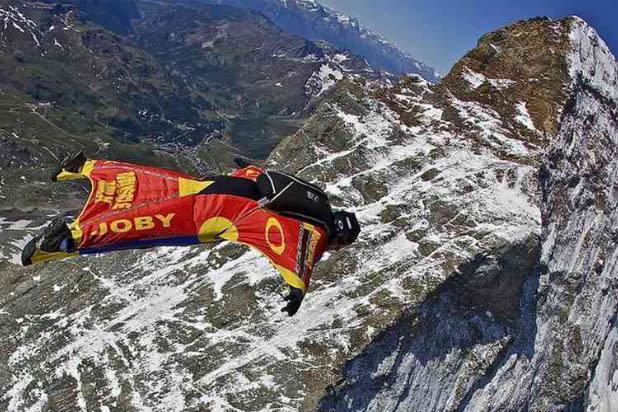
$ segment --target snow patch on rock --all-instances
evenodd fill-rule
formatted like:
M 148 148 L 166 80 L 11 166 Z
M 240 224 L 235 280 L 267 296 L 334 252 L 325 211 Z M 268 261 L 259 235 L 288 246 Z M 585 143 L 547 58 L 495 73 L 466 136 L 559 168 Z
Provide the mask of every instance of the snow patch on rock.
M 534 126 L 534 123 L 528 111 L 526 102 L 520 102 L 516 104 L 516 109 L 519 114 L 515 117 L 515 121 L 516 121 L 524 126 L 528 129 L 536 132 L 540 134 L 542 133 Z
M 473 71 L 466 66 L 464 71 L 462 71 L 462 76 L 469 84 L 473 90 L 477 89 L 486 82 L 488 82 L 495 88 L 502 90 L 507 88 L 516 83 L 515 81 L 508 79 L 495 79 L 489 78 L 482 74 Z
M 529 155 L 530 151 L 522 141 L 510 137 L 510 132 L 505 129 L 503 122 L 499 114 L 491 108 L 472 101 L 463 101 L 452 96 L 453 105 L 457 110 L 464 123 L 476 129 L 484 142 L 492 147 L 504 149 L 517 156 L 525 156 Z
M 305 85 L 305 89 L 307 93 L 314 97 L 318 97 L 328 90 L 332 88 L 336 83 L 344 78 L 344 75 L 341 70 L 334 68 L 329 64 L 322 64 L 318 71 L 314 72 L 310 78 L 307 81 Z

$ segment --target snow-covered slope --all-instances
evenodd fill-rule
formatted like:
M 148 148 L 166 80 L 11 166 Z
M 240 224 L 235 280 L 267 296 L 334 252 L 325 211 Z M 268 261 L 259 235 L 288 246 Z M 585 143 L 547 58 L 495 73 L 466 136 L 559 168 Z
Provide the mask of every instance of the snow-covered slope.
M 5 46 L 7 42 L 13 42 L 13 37 L 21 35 L 27 37 L 34 44 L 32 45 L 41 48 L 40 39 L 43 34 L 39 29 L 36 23 L 24 15 L 18 8 L 9 4 L 4 8 L 0 9 L 0 19 L 2 22 L 0 26 L 0 40 L 2 45 Z
M 472 65 L 475 56 L 492 48 L 484 42 L 441 85 L 432 86 L 417 76 L 406 76 L 395 87 L 350 77 L 312 89 L 324 95 L 311 118 L 271 154 L 269 166 L 296 172 L 325 186 L 336 206 L 355 210 L 364 230 L 355 246 L 325 256 L 316 269 L 311 290 L 296 317 L 282 315 L 277 275 L 264 258 L 235 245 L 223 245 L 212 248 L 177 248 L 76 259 L 25 269 L 1 262 L 0 335 L 0 407 L 10 411 L 198 411 L 492 410 L 609 410 L 615 396 L 616 272 L 616 62 L 606 58 L 602 41 L 582 21 L 573 18 L 557 21 L 526 21 L 510 26 L 486 40 L 505 53 L 483 68 Z M 565 64 L 552 73 L 553 61 L 520 52 L 538 40 L 538 31 L 557 33 L 549 45 Z M 0 224 L 21 237 L 33 227 L 4 219 Z M 575 56 L 598 56 L 592 68 L 587 57 L 577 66 Z M 516 75 L 515 66 L 535 67 L 530 73 Z M 552 91 L 539 98 L 537 90 L 544 82 Z M 548 79 L 539 81 L 535 73 L 545 65 Z M 324 68 L 325 79 L 338 76 Z

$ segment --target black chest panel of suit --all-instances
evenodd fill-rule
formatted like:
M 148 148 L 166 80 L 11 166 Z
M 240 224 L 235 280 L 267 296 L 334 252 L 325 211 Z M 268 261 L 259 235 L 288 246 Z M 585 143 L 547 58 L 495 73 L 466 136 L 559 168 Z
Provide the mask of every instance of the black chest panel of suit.
M 261 196 L 256 183 L 254 181 L 244 178 L 229 176 L 210 176 L 201 178 L 202 181 L 207 180 L 215 182 L 199 192 L 199 194 L 219 194 L 217 195 L 225 194 L 248 198 L 257 201 L 261 200 Z

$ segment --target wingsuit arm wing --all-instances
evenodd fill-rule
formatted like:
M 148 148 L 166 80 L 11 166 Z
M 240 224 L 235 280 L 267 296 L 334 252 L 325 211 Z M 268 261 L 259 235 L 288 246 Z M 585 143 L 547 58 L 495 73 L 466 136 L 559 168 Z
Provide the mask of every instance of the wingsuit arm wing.
M 326 248 L 328 234 L 322 228 L 294 219 L 290 219 L 272 213 L 266 221 L 264 243 L 259 237 L 249 242 L 245 242 L 259 251 L 268 258 L 278 271 L 288 287 L 288 293 L 284 298 L 287 305 L 281 309 L 292 317 L 298 310 L 308 289 L 310 279 L 314 264 L 319 260 Z M 263 169 L 249 164 L 243 161 L 236 163 L 241 167 L 231 175 L 256 181 L 259 176 L 265 173 Z M 278 239 L 273 240 L 271 235 Z
M 263 209 L 259 209 L 246 218 L 239 221 L 236 227 L 238 235 L 237 241 L 251 246 L 267 257 L 280 274 L 288 288 L 289 293 L 286 297 L 288 304 L 284 310 L 293 315 L 298 309 L 309 287 L 311 276 L 315 262 L 319 260 L 326 248 L 328 239 L 325 230 L 320 227 L 295 219 L 279 215 Z

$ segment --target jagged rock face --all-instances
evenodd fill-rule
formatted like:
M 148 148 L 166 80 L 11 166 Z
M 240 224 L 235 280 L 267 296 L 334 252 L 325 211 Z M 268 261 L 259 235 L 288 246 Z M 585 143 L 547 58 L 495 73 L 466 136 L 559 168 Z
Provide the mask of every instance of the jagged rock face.
M 547 404 L 559 407 L 566 405 L 594 407 L 610 411 L 608 394 L 613 392 L 615 397 L 615 377 L 600 373 L 596 376 L 596 367 L 607 336 L 617 327 L 618 304 L 616 279 L 618 263 L 618 187 L 615 177 L 618 170 L 618 120 L 616 92 L 606 102 L 597 89 L 579 81 L 575 86 L 574 103 L 565 114 L 559 135 L 559 139 L 548 154 L 544 171 L 544 240 L 542 262 L 545 266 L 541 278 L 538 314 L 541 324 L 539 336 L 539 353 L 533 361 L 542 380 L 532 387 L 538 393 L 532 404 L 538 409 Z M 593 375 L 597 381 L 597 388 L 587 390 Z M 616 365 L 615 353 L 609 363 Z
M 540 250 L 539 238 L 532 235 L 528 240 L 497 250 L 496 256 L 479 256 L 461 267 L 458 274 L 445 281 L 412 312 L 401 317 L 390 327 L 374 339 L 362 353 L 344 368 L 344 378 L 329 389 L 329 393 L 322 399 L 318 411 L 355 411 L 360 410 L 383 411 L 456 410 L 472 390 L 481 385 L 492 372 L 493 366 L 510 346 L 518 324 L 520 297 L 532 288 L 528 281 L 534 275 Z
M 474 95 L 465 97 L 411 75 L 390 89 L 375 81 L 347 77 L 321 91 L 313 116 L 270 155 L 266 166 L 291 171 L 325 186 L 335 205 L 356 211 L 364 232 L 354 246 L 326 255 L 316 268 L 310 292 L 295 318 L 282 315 L 275 270 L 258 254 L 233 245 L 126 252 L 66 261 L 24 269 L 7 262 L 0 266 L 0 317 L 0 394 L 0 407 L 9 411 L 36 410 L 200 411 L 424 410 L 430 402 L 433 410 L 541 410 L 548 406 L 610 405 L 617 332 L 604 321 L 615 318 L 615 220 L 616 190 L 607 179 L 615 175 L 615 135 L 615 68 L 578 19 L 544 23 L 559 26 L 570 38 L 570 50 L 578 50 L 581 62 L 569 53 L 563 92 L 579 91 L 564 111 L 559 133 L 550 153 L 544 158 L 542 148 L 512 126 L 510 119 Z M 0 220 L 2 231 L 13 243 L 35 231 L 34 224 L 17 215 Z M 606 240 L 587 249 L 571 236 L 589 219 L 594 228 L 588 243 L 605 236 Z M 587 186 L 572 185 L 578 168 L 561 175 L 564 164 L 579 166 Z M 606 292 L 588 275 L 590 267 L 601 270 Z M 584 378 L 582 365 L 599 359 L 595 375 Z M 594 112 L 600 129 L 581 127 Z M 596 134 L 607 135 L 605 149 L 596 149 Z M 10 261 L 15 248 L 3 246 L 0 252 Z M 584 148 L 596 150 L 591 162 L 585 162 Z M 554 380 L 567 370 L 574 379 Z M 14 149 L 14 162 L 20 162 L 20 153 Z
M 523 134 L 532 131 L 539 131 L 545 136 L 554 136 L 557 131 L 559 118 L 567 97 L 565 86 L 569 84 L 569 75 L 564 55 L 571 48 L 568 36 L 570 30 L 558 21 L 553 22 L 545 18 L 540 18 L 517 23 L 487 34 L 480 39 L 477 46 L 456 63 L 450 72 L 441 84 L 462 100 L 474 100 L 490 106 L 504 118 L 510 120 L 512 128 Z M 520 120 L 527 112 L 531 122 Z M 536 138 L 539 143 L 546 144 L 548 139 Z
M 536 322 L 538 330 L 533 340 L 535 351 L 528 359 L 519 359 L 511 365 L 501 367 L 496 375 L 495 387 L 512 390 L 509 397 L 495 399 L 486 410 L 507 410 L 525 405 L 531 410 L 589 410 L 610 411 L 615 409 L 616 391 L 616 366 L 615 338 L 618 301 L 616 280 L 618 259 L 618 195 L 616 182 L 618 141 L 618 122 L 616 81 L 618 73 L 614 59 L 592 30 L 580 20 L 573 20 L 570 36 L 575 46 L 569 61 L 573 78 L 572 93 L 561 122 L 558 136 L 545 158 L 542 174 L 543 194 L 543 253 L 541 259 L 542 268 L 536 302 Z M 491 391 L 486 389 L 472 397 L 472 404 L 487 403 L 482 397 Z

